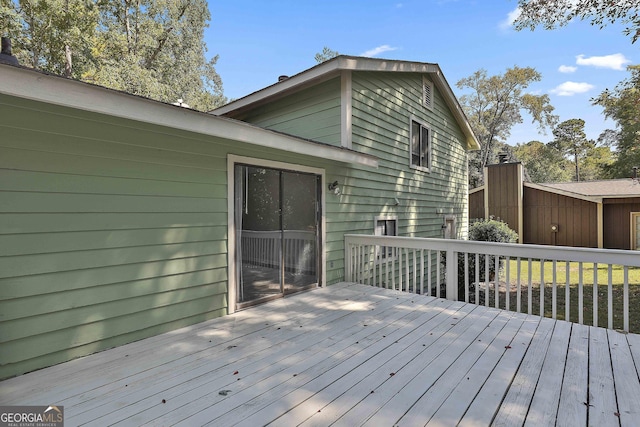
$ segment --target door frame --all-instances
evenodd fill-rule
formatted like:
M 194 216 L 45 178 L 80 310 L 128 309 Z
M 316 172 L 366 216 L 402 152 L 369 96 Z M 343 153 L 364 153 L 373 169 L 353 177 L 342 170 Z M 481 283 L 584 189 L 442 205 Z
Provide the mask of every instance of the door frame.
M 320 247 L 318 252 L 320 257 L 319 281 L 317 286 L 326 287 L 326 239 L 325 190 L 326 182 L 325 169 L 284 162 L 247 157 L 231 154 L 227 154 L 227 161 L 227 253 L 228 257 L 227 270 L 227 308 L 228 314 L 234 313 L 236 309 L 236 265 L 237 259 L 236 255 L 235 202 L 235 165 L 239 164 L 276 169 L 281 169 L 296 172 L 315 174 L 321 177 L 320 206 L 321 212 L 320 219 Z
M 640 250 L 640 246 L 637 245 L 636 237 L 638 232 L 637 225 L 637 218 L 640 218 L 640 212 L 631 212 L 630 230 L 631 234 L 630 241 L 630 249 L 633 250 Z

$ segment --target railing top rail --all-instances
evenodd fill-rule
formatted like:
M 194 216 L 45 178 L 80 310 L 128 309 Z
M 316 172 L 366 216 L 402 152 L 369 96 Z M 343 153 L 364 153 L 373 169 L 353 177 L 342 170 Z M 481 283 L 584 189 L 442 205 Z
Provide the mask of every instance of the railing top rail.
M 550 260 L 613 264 L 640 267 L 640 252 L 627 250 L 583 248 L 560 246 L 556 246 L 486 242 L 432 238 L 382 236 L 347 234 L 344 239 L 346 244 L 369 244 L 414 249 L 451 250 L 462 253 L 476 253 L 503 256 Z

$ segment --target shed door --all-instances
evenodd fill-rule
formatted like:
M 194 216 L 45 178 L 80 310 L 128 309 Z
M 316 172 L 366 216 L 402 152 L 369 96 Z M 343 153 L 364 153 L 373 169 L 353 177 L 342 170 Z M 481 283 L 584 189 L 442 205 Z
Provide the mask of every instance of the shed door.
M 281 296 L 285 294 L 317 286 L 319 282 L 319 261 L 320 175 L 248 165 L 235 165 L 235 207 L 237 262 L 236 268 L 237 302 L 238 308 Z

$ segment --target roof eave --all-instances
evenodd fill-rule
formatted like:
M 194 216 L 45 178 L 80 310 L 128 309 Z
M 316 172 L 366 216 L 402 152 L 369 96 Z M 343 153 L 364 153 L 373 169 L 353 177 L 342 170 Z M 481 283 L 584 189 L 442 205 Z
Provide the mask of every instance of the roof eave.
M 331 146 L 272 131 L 242 122 L 176 106 L 86 83 L 15 66 L 0 64 L 0 93 L 26 99 L 147 123 L 276 149 L 284 150 L 298 154 L 322 158 L 347 163 L 353 163 L 378 168 L 378 161 L 376 157 L 340 147 Z
M 317 81 L 321 81 L 336 75 L 341 71 L 367 71 L 400 72 L 422 73 L 432 75 L 439 90 L 443 95 L 447 104 L 465 135 L 467 148 L 471 150 L 480 150 L 480 144 L 472 130 L 468 120 L 438 64 L 347 56 L 338 56 L 307 70 L 220 107 L 209 112 L 214 115 L 221 116 L 243 109 L 273 97 L 310 85 Z
M 591 202 L 596 203 L 602 203 L 603 199 L 602 197 L 590 196 L 569 191 L 560 189 L 542 184 L 526 182 L 522 184 L 527 187 L 539 190 L 574 198 Z

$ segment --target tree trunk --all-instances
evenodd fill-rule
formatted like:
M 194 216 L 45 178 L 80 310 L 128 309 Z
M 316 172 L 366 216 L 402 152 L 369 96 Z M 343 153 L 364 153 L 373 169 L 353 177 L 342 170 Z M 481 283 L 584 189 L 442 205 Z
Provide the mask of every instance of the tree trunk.
M 127 46 L 127 51 L 132 54 L 132 47 L 131 32 L 129 16 L 129 1 L 125 0 L 124 3 L 124 16 L 123 18 L 125 27 Z
M 69 35 L 70 24 L 69 9 L 69 0 L 65 0 L 65 12 L 66 36 L 67 40 L 65 44 L 65 62 L 64 77 L 71 78 L 72 74 L 72 51 L 68 41 Z
M 69 45 L 67 43 L 65 46 L 65 66 L 64 77 L 69 78 L 73 77 L 72 76 L 72 51 Z

